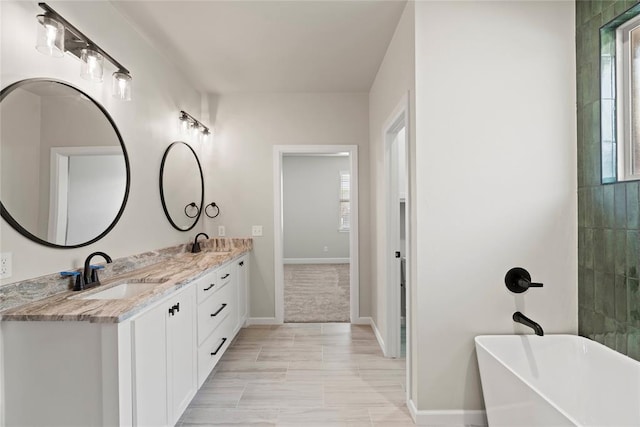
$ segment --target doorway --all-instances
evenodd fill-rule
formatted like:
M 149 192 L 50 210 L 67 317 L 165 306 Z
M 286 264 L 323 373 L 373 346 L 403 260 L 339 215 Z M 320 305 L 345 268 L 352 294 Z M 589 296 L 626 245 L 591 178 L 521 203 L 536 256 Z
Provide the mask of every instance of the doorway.
M 323 145 L 319 146 L 274 146 L 274 253 L 276 322 L 281 323 L 288 321 L 300 322 L 325 321 L 308 315 L 311 310 L 288 310 L 285 318 L 285 284 L 293 278 L 303 286 L 295 298 L 305 298 L 303 294 L 317 292 L 318 299 L 311 298 L 310 309 L 315 304 L 331 316 L 339 311 L 342 321 L 352 322 L 359 317 L 358 237 L 357 146 Z M 313 191 L 308 188 L 313 180 L 334 182 L 332 206 L 321 206 L 330 199 L 320 197 L 320 191 L 332 191 L 332 185 L 315 187 Z M 328 212 L 319 216 L 331 216 L 326 223 L 324 233 L 311 219 L 318 216 L 316 211 L 330 209 L 332 213 Z M 343 299 L 338 302 L 330 299 L 331 289 L 318 290 L 318 285 L 333 287 L 339 296 L 342 288 Z M 333 172 L 327 170 L 329 163 L 334 163 Z M 319 174 L 308 175 L 313 170 Z M 292 295 L 287 294 L 288 301 Z
M 410 276 L 411 254 L 410 247 L 411 233 L 410 229 L 411 219 L 409 177 L 409 145 L 408 96 L 405 96 L 383 127 L 383 139 L 385 143 L 385 177 L 386 215 L 386 273 L 387 318 L 386 357 L 406 358 L 407 386 L 407 396 L 411 388 L 411 347 L 410 333 L 411 329 L 411 297 Z
M 331 154 L 287 154 L 283 156 L 282 170 L 284 293 L 284 323 L 312 322 L 319 323 L 350 321 L 349 256 L 350 211 L 350 169 L 348 152 Z

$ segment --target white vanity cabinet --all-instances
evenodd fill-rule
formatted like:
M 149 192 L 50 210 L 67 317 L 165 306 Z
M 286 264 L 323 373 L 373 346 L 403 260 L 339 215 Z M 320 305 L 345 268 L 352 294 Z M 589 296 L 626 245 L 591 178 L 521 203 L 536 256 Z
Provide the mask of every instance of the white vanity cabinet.
M 174 425 L 197 391 L 196 362 L 195 310 L 196 288 L 191 285 L 174 295 L 161 304 L 132 320 L 133 365 L 132 372 L 134 380 L 133 409 L 134 425 L 146 426 L 167 425 Z
M 0 321 L 2 344 L 2 365 L 3 387 L 1 396 L 0 426 L 27 425 L 68 426 L 72 425 L 113 426 L 156 426 L 175 425 L 197 391 L 231 343 L 247 317 L 248 257 L 244 256 L 231 260 L 143 309 L 133 316 L 119 323 L 95 323 L 74 320 L 32 321 Z

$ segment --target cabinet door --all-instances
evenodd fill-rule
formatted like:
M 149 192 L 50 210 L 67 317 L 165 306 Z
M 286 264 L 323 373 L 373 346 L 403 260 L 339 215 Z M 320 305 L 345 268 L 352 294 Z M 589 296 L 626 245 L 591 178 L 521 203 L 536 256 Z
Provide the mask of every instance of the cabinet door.
M 248 313 L 248 294 L 249 262 L 249 258 L 246 254 L 238 261 L 237 266 L 238 301 L 239 325 L 240 327 L 244 326 Z
M 196 315 L 195 310 L 196 290 L 195 286 L 190 286 L 175 297 L 169 300 L 168 307 L 173 309 L 173 314 L 169 314 L 167 320 L 167 346 L 169 378 L 169 404 L 171 425 L 175 424 L 195 394 L 197 386 L 196 344 L 195 325 Z
M 159 426 L 168 425 L 167 400 L 168 395 L 167 384 L 167 365 L 166 350 L 167 346 L 166 319 L 168 314 L 165 304 L 161 304 L 134 320 L 133 325 L 133 356 L 134 394 L 133 411 L 134 425 L 141 426 Z

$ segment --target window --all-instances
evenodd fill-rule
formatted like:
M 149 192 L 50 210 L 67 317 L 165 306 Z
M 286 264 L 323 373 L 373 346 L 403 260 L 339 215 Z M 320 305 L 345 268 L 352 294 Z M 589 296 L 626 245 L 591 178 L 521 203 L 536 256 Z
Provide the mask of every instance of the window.
M 350 231 L 350 215 L 351 211 L 350 206 L 350 172 L 340 172 L 339 187 L 339 231 L 346 232 Z
M 636 5 L 605 25 L 600 30 L 600 71 L 601 143 L 602 183 L 640 179 L 640 15 L 640 5 Z

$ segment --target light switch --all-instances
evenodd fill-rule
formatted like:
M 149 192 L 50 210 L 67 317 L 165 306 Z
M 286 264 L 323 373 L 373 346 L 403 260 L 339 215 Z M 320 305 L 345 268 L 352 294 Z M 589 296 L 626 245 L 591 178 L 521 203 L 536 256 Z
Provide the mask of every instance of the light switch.
M 262 236 L 263 234 L 263 229 L 261 225 L 255 225 L 253 226 L 252 227 L 252 236 Z

